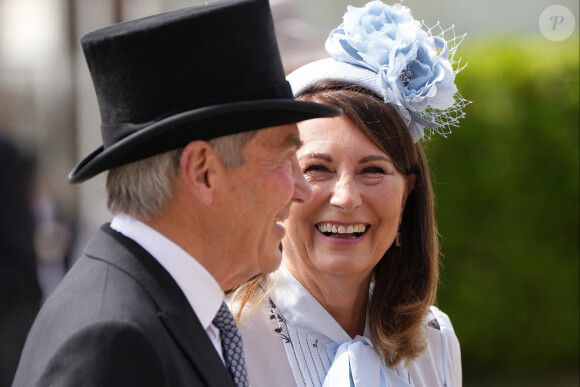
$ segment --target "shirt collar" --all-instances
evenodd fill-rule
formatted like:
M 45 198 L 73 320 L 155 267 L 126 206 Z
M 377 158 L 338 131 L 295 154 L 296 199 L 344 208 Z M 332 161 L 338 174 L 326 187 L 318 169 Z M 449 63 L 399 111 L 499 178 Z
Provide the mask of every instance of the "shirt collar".
M 156 259 L 172 277 L 180 288 L 205 329 L 209 327 L 224 299 L 224 293 L 215 279 L 198 261 L 179 246 L 161 233 L 142 222 L 126 214 L 116 214 L 111 223 L 111 228 L 117 231 L 136 242 Z

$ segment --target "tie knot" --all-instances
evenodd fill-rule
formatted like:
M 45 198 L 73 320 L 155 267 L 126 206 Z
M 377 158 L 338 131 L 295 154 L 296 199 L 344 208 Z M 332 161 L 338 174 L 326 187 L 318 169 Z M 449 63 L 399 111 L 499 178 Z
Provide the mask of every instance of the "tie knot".
M 220 307 L 213 320 L 213 324 L 222 332 L 237 332 L 237 326 L 233 317 L 230 311 L 225 302 L 222 302 Z

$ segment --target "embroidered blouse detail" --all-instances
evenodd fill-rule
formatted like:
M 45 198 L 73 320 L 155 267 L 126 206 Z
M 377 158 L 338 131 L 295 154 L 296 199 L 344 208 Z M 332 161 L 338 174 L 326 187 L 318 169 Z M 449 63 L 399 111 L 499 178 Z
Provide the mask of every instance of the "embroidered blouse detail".
M 284 343 L 287 355 L 293 370 L 296 370 L 295 376 L 297 385 L 306 387 L 313 386 L 322 386 L 329 369 L 336 354 L 338 346 L 331 342 L 324 342 L 319 338 L 313 337 L 299 328 L 293 326 L 289 326 L 287 321 L 278 309 L 270 297 L 268 300 L 271 307 L 271 319 L 275 320 L 279 326 L 275 331 Z

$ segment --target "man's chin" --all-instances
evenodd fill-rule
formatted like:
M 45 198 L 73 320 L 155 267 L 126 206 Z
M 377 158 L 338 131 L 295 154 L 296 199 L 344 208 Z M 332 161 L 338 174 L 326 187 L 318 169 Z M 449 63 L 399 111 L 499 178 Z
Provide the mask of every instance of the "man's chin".
M 261 274 L 266 274 L 277 270 L 281 263 L 282 257 L 282 253 L 280 249 L 276 247 L 276 250 L 268 253 L 270 254 L 264 254 L 262 261 L 261 270 Z

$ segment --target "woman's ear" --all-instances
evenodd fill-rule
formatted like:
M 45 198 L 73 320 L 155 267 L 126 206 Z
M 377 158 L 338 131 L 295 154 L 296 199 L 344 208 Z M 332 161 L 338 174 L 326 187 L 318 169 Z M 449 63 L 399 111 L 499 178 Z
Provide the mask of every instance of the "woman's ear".
M 179 174 L 188 192 L 198 199 L 202 203 L 208 205 L 212 203 L 215 186 L 213 178 L 218 167 L 217 162 L 219 161 L 217 156 L 210 144 L 205 141 L 199 140 L 191 142 L 185 146 L 180 159 L 180 167 Z

